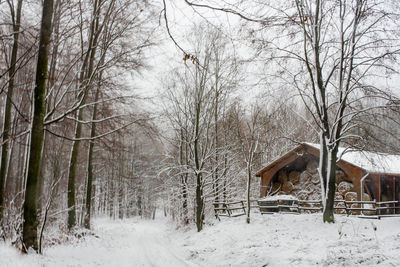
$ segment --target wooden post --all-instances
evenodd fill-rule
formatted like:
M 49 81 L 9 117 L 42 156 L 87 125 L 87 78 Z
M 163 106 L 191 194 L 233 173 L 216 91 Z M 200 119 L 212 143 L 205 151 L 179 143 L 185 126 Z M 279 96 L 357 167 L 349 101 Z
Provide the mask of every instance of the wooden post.
M 213 203 L 214 209 L 214 214 L 217 220 L 218 219 L 219 219 L 217 207 L 218 206 L 217 203 Z
M 381 200 L 381 176 L 379 173 L 378 180 L 378 202 L 382 201 Z
M 347 201 L 344 201 L 345 207 L 346 215 L 349 216 L 348 205 L 347 206 Z
M 381 176 L 379 173 L 378 180 L 378 184 L 379 182 L 378 187 L 378 202 L 382 201 L 381 200 Z M 377 210 L 379 211 L 379 215 L 381 215 L 381 209 Z M 379 206 L 380 208 L 380 205 Z
M 394 177 L 395 181 L 394 188 L 395 200 L 398 201 L 400 201 L 399 196 L 399 190 L 396 188 L 399 187 L 399 182 L 398 178 L 400 177 Z M 399 207 L 399 202 L 396 204 L 398 205 L 396 205 L 394 206 Z M 395 211 L 396 214 L 398 214 L 397 208 Z M 397 183 L 396 181 L 397 178 Z
M 392 194 L 392 200 L 395 201 L 395 177 L 393 175 L 392 179 L 393 181 Z M 393 203 L 393 214 L 395 214 L 395 212 L 396 208 L 395 210 L 396 205 L 397 204 Z
M 225 205 L 228 216 L 231 217 L 231 210 L 230 212 L 228 205 L 230 204 L 226 203 L 223 205 Z
M 392 199 L 395 200 L 396 200 L 395 197 L 395 178 L 393 175 L 392 180 L 393 180 L 392 195 Z

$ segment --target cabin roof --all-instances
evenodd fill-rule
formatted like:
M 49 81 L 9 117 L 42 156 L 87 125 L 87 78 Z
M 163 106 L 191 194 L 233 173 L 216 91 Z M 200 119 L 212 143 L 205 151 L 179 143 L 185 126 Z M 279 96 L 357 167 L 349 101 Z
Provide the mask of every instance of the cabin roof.
M 383 153 L 379 153 L 364 151 L 358 151 L 352 150 L 348 148 L 340 147 L 338 151 L 338 158 L 342 161 L 344 161 L 361 169 L 369 173 L 375 173 L 396 174 L 400 174 L 400 155 L 392 155 Z M 314 154 L 319 153 L 319 149 L 320 145 L 312 143 L 302 143 L 293 149 L 289 151 L 277 159 L 273 161 L 263 168 L 256 173 L 256 176 L 260 176 L 267 171 L 283 160 L 295 153 L 300 153 L 304 148 L 307 150 L 313 150 Z

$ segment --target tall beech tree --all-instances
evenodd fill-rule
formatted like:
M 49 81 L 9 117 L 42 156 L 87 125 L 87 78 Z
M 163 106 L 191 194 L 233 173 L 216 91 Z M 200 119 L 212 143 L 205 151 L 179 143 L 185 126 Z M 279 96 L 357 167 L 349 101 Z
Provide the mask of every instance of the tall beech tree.
M 53 0 L 43 0 L 43 6 L 40 33 L 38 56 L 37 60 L 36 77 L 33 102 L 33 115 L 31 129 L 29 157 L 27 172 L 27 180 L 24 205 L 23 240 L 23 251 L 26 252 L 31 248 L 38 252 L 38 234 L 37 236 L 38 218 L 37 209 L 39 184 L 42 155 L 44 128 L 44 118 L 46 110 L 45 102 L 46 90 L 48 59 L 52 30 L 53 4 Z

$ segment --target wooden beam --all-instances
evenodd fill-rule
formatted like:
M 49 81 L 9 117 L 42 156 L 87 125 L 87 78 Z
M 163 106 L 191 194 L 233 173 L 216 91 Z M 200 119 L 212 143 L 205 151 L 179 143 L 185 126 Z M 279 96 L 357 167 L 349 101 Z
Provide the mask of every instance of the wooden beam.
M 268 171 L 272 168 L 286 159 L 286 158 L 292 156 L 290 155 L 301 153 L 303 150 L 304 152 L 304 144 L 300 145 L 295 148 L 281 157 L 270 164 L 257 172 L 255 175 L 255 176 L 260 177 L 262 176 L 262 174 Z
M 380 203 L 381 199 L 381 176 L 379 173 L 378 178 L 378 200 Z
M 262 176 L 262 184 L 261 188 L 260 197 L 265 197 L 267 194 L 268 184 L 270 184 L 273 177 L 275 173 L 267 172 L 265 172 Z
M 392 185 L 393 183 L 392 192 L 392 200 L 396 200 L 395 191 L 395 177 L 392 177 L 393 179 Z

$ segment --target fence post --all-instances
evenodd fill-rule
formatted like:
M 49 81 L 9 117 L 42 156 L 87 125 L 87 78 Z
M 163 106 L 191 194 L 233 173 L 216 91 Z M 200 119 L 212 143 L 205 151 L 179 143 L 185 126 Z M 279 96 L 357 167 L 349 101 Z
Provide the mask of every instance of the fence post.
M 245 215 L 246 215 L 246 211 L 244 202 L 245 201 L 241 200 L 242 208 Z

